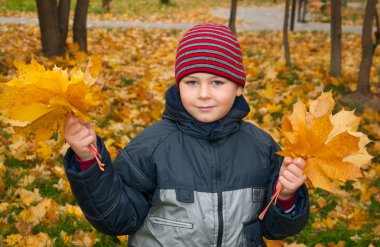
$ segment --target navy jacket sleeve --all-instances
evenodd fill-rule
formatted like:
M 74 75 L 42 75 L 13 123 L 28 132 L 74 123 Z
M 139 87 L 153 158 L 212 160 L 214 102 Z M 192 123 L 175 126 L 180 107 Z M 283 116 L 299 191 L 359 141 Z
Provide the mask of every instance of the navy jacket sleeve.
M 73 193 L 79 205 L 88 221 L 98 230 L 110 235 L 118 235 L 134 233 L 143 223 L 151 204 L 151 198 L 156 186 L 154 171 L 154 165 L 151 160 L 150 156 L 151 152 L 150 147 L 145 141 L 140 138 L 136 138 L 129 143 L 119 154 L 112 163 L 108 152 L 102 140 L 98 137 L 97 143 L 105 168 L 104 172 L 100 171 L 97 165 L 93 165 L 88 169 L 81 172 L 75 158 L 75 154 L 70 148 L 67 152 L 64 159 L 65 169 Z
M 282 239 L 288 236 L 294 235 L 300 232 L 306 225 L 309 215 L 309 200 L 307 188 L 303 184 L 296 192 L 295 208 L 290 213 L 286 213 L 277 206 L 272 204 L 266 214 L 261 224 L 262 232 L 267 239 Z M 266 199 L 264 202 L 264 207 L 266 207 L 274 193 L 273 189 L 278 178 L 279 170 L 281 166 L 283 158 L 275 153 L 280 150 L 279 146 L 272 140 L 271 162 L 272 172 L 271 171 L 272 176 L 267 186 L 267 192 Z

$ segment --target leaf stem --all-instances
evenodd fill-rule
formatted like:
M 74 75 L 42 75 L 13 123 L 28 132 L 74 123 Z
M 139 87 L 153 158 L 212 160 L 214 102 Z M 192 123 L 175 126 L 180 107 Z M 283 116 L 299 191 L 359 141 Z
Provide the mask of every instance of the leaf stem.
M 270 206 L 273 202 L 274 200 L 274 206 L 277 202 L 277 199 L 282 189 L 282 185 L 280 182 L 277 190 L 276 188 L 276 190 L 270 201 L 266 207 L 259 216 L 259 219 L 262 220 L 263 220 L 264 217 L 266 213 Z

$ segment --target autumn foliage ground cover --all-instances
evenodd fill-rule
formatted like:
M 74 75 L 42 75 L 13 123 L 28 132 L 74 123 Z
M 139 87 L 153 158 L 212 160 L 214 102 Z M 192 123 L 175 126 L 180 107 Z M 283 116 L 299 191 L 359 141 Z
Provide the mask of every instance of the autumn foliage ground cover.
M 31 246 L 35 243 L 59 246 L 114 246 L 125 245 L 126 237 L 110 237 L 97 232 L 89 225 L 76 205 L 63 171 L 62 157 L 67 146 L 56 152 L 50 149 L 48 144 L 37 145 L 18 135 L 0 118 L 0 233 L 4 246 Z M 99 54 L 103 56 L 103 70 L 100 80 L 106 82 L 103 91 L 106 96 L 102 105 L 91 113 L 98 132 L 104 138 L 112 157 L 137 134 L 147 126 L 160 119 L 164 103 L 164 92 L 174 81 L 174 63 L 176 46 L 184 31 L 149 29 L 128 29 L 92 28 L 88 30 L 89 55 Z M 309 98 L 315 98 L 323 91 L 331 90 L 337 102 L 335 112 L 344 107 L 338 102 L 341 96 L 355 89 L 360 59 L 360 36 L 352 34 L 344 34 L 343 79 L 337 79 L 328 77 L 329 51 L 329 34 L 318 32 L 292 33 L 290 39 L 293 65 L 290 69 L 285 66 L 281 41 L 281 32 L 238 32 L 238 39 L 242 46 L 248 82 L 244 93 L 251 107 L 251 112 L 246 120 L 256 124 L 268 132 L 279 142 L 284 143 L 279 130 L 283 116 L 289 114 L 298 98 L 305 102 Z M 355 109 L 361 120 L 359 130 L 367 134 L 372 141 L 368 146 L 369 153 L 375 157 L 371 163 L 362 168 L 363 178 L 347 183 L 341 188 L 348 193 L 340 198 L 319 189 L 310 188 L 311 202 L 311 216 L 307 226 L 302 233 L 283 242 L 277 241 L 270 242 L 271 246 L 359 246 L 378 246 L 380 242 L 380 125 L 380 114 L 367 109 L 360 109 L 353 103 L 345 109 Z M 50 68 L 55 64 L 70 69 L 75 65 L 86 66 L 86 55 L 78 51 L 76 46 L 70 44 L 67 57 L 51 61 L 42 57 L 38 26 L 32 25 L 0 25 L 0 84 L 16 76 L 14 61 L 28 62 L 33 58 Z M 373 92 L 380 92 L 380 49 L 375 54 L 371 75 Z

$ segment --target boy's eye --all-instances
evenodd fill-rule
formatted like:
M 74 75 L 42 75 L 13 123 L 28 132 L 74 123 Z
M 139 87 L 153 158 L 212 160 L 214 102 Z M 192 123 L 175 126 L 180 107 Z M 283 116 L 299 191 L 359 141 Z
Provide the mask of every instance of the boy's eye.
M 197 83 L 197 81 L 186 81 L 186 84 L 191 85 L 196 85 Z
M 222 81 L 221 81 L 216 80 L 211 83 L 216 86 L 220 86 L 224 84 Z

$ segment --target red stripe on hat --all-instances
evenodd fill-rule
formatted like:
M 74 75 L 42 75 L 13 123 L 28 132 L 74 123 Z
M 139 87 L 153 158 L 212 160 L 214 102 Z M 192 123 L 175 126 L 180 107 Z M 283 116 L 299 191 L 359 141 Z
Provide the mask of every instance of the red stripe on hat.
M 234 37 L 234 35 L 231 30 L 227 27 L 222 25 L 209 25 L 205 24 L 207 25 L 197 25 L 189 29 L 188 33 L 195 32 L 199 32 L 197 31 L 208 29 L 214 31 L 224 32 L 229 34 Z
M 175 66 L 177 67 L 177 65 L 181 63 L 183 61 L 189 58 L 201 57 L 205 57 L 216 58 L 231 63 L 231 65 L 240 69 L 244 70 L 244 69 L 241 63 L 238 63 L 231 59 L 227 59 L 227 58 L 221 55 L 208 52 L 195 52 L 197 53 L 188 54 L 178 59 Z
M 183 38 L 183 39 L 187 39 L 196 35 L 213 35 L 217 37 L 224 37 L 226 39 L 230 40 L 234 43 L 238 42 L 233 40 L 235 40 L 235 38 L 233 36 L 227 33 L 223 32 L 216 31 L 212 31 L 208 29 L 204 29 L 206 30 L 201 30 L 197 32 L 187 33 Z
M 199 46 L 203 46 L 218 47 L 219 49 L 228 50 L 232 51 L 230 52 L 236 54 L 235 56 L 241 57 L 241 54 L 240 47 L 223 40 L 219 39 L 215 39 L 207 37 L 208 38 L 201 38 L 191 39 L 186 42 L 181 44 L 179 48 L 178 52 L 180 52 L 184 49 L 186 49 L 189 47 Z
M 200 58 L 199 60 L 189 61 L 184 63 L 175 70 L 179 71 L 188 66 L 199 64 L 207 64 L 222 68 L 221 69 L 221 70 L 225 69 L 238 76 L 245 77 L 245 74 L 237 70 L 230 66 L 224 64 L 217 61 L 215 61 L 203 59 Z
M 212 50 L 217 51 L 223 53 L 232 58 L 238 61 L 242 61 L 241 56 L 242 55 L 237 52 L 233 53 L 225 49 L 220 48 L 220 47 L 208 45 L 195 45 L 197 46 L 192 46 L 184 48 L 184 49 L 177 53 L 177 57 L 184 53 L 188 52 L 188 51 L 201 49 Z M 228 50 L 235 51 L 231 49 L 230 49 Z M 223 47 L 225 47 L 224 45 Z
M 237 53 L 240 53 L 241 55 L 240 46 L 235 43 L 234 43 L 227 39 L 225 39 L 218 37 L 214 37 L 210 35 L 204 36 L 199 35 L 196 37 L 194 37 L 195 39 L 192 38 L 184 40 L 181 40 L 181 45 L 180 43 L 179 49 L 189 44 L 204 43 L 211 43 L 216 44 L 227 47 Z

